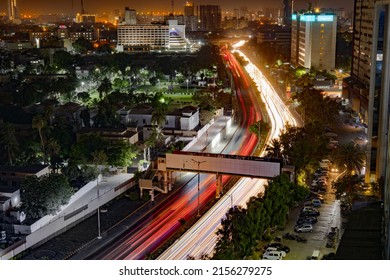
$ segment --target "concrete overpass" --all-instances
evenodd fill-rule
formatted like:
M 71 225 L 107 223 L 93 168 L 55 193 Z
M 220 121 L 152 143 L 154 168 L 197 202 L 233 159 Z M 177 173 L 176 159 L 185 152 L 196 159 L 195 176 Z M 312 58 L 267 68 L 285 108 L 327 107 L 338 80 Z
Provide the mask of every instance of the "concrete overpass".
M 222 180 L 222 175 L 230 175 L 255 178 L 262 178 L 271 179 L 281 174 L 282 168 L 282 161 L 274 159 L 249 156 L 231 155 L 191 152 L 177 151 L 171 154 L 166 154 L 165 157 L 158 157 L 157 169 L 164 179 L 163 192 L 165 193 L 171 190 L 172 178 L 172 174 L 174 171 L 202 173 L 211 173 L 216 174 L 217 187 L 216 190 L 216 197 L 219 197 L 223 187 Z

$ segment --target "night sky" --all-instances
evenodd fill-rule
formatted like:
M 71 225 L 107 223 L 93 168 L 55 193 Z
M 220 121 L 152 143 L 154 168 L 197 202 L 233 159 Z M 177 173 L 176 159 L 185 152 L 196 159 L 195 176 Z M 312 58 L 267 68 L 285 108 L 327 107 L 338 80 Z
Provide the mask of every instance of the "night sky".
M 125 6 L 141 11 L 171 11 L 171 0 L 146 0 L 142 1 L 126 0 L 84 0 L 84 5 L 86 12 L 95 13 L 105 12 L 109 13 L 114 9 L 123 10 Z M 47 13 L 70 13 L 72 10 L 72 0 L 62 0 L 58 1 L 48 0 L 18 0 L 18 4 L 22 13 L 28 12 L 40 14 Z M 273 7 L 282 6 L 283 0 L 204 0 L 195 0 L 193 4 L 216 4 L 220 5 L 223 11 L 231 11 L 242 6 L 246 6 L 250 10 L 256 11 L 263 7 Z M 353 0 L 312 0 L 313 3 L 317 2 L 319 6 L 336 8 L 343 7 L 348 11 L 352 10 L 353 6 Z M 186 0 L 175 0 L 175 11 L 182 11 Z M 295 0 L 295 6 L 299 9 L 308 6 L 308 0 Z M 6 0 L 0 0 L 0 11 L 5 13 L 6 9 Z M 74 0 L 74 11 L 80 11 L 80 0 Z

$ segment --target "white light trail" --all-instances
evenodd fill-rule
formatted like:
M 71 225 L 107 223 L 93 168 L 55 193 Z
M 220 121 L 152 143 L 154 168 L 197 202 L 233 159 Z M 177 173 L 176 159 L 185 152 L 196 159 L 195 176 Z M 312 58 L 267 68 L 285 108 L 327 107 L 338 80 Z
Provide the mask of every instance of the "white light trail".
M 226 212 L 230 209 L 232 205 L 238 205 L 245 207 L 248 200 L 252 197 L 264 191 L 265 179 L 255 179 L 243 178 L 225 195 L 195 224 L 180 238 L 162 254 L 157 259 L 168 259 L 175 260 L 186 259 L 190 256 L 198 259 L 203 255 L 212 256 L 217 239 L 216 233 L 221 224 L 221 220 L 225 218 Z M 283 130 L 287 122 L 296 127 L 297 122 L 275 90 L 258 68 L 239 50 L 240 54 L 248 63 L 245 69 L 256 84 L 266 104 L 266 108 L 271 121 L 271 128 L 269 140 L 279 137 L 280 132 Z M 264 150 L 261 156 L 264 156 Z

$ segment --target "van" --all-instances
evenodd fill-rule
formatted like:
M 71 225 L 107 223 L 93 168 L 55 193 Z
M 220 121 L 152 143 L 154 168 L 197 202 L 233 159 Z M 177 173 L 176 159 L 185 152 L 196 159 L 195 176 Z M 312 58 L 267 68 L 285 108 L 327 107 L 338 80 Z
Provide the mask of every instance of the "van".
M 315 207 L 320 207 L 322 204 L 320 200 L 318 199 L 312 199 L 312 205 Z
M 320 251 L 318 250 L 314 250 L 311 257 L 311 260 L 318 260 L 319 258 Z
M 283 259 L 283 255 L 281 251 L 269 251 L 265 252 L 262 259 L 265 260 L 281 260 Z

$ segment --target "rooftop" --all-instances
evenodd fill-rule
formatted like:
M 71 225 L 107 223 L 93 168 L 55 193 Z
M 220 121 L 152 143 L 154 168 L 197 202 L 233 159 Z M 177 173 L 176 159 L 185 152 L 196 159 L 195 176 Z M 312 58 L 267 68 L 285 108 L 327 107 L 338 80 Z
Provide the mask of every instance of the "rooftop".
M 348 223 L 339 245 L 336 255 L 336 260 L 378 260 L 382 259 L 382 211 L 383 213 L 382 205 L 382 201 L 371 202 L 371 203 L 356 210 L 352 211 L 348 219 Z
M 0 172 L 14 172 L 18 173 L 35 174 L 41 171 L 49 166 L 50 165 L 38 165 L 20 166 L 12 166 L 0 165 Z

